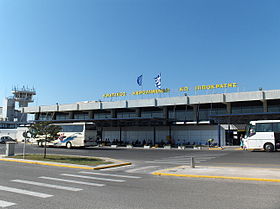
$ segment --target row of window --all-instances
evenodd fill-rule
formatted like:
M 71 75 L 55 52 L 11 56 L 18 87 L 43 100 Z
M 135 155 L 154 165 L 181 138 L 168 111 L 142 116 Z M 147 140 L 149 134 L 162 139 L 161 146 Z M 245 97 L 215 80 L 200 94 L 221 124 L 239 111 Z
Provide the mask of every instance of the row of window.
M 214 108 L 208 109 L 202 108 L 198 108 L 198 113 L 194 114 L 192 107 L 191 109 L 181 110 L 168 110 L 168 116 L 170 119 L 185 120 L 195 120 L 196 117 L 199 117 L 200 120 L 209 120 L 210 115 L 216 115 L 227 114 L 226 108 Z M 232 114 L 250 113 L 254 113 L 263 112 L 263 106 L 232 106 Z M 161 111 L 141 111 L 141 118 L 165 118 L 164 113 L 161 109 Z M 116 112 L 116 118 L 133 118 L 137 117 L 136 112 Z M 101 119 L 112 118 L 111 113 L 95 113 L 94 116 L 95 119 Z M 85 113 L 74 113 L 74 119 L 89 119 L 89 114 Z M 56 120 L 64 120 L 69 119 L 69 114 L 56 114 Z M 268 106 L 268 112 L 280 112 L 280 106 Z M 40 115 L 40 120 L 51 120 L 53 116 L 49 115 L 44 115 Z
M 256 132 L 280 132 L 280 123 L 259 123 L 257 124 L 256 125 Z
M 84 128 L 84 126 L 82 125 L 60 125 L 61 129 L 62 128 L 61 132 L 83 132 Z

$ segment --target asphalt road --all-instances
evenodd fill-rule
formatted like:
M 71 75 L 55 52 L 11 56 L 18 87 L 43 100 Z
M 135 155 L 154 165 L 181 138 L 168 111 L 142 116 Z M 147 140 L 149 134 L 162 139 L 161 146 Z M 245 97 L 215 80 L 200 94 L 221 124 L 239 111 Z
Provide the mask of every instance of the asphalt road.
M 188 178 L 154 176 L 149 173 L 162 168 L 175 166 L 188 163 L 189 156 L 195 156 L 200 164 L 216 165 L 223 163 L 233 165 L 256 166 L 263 167 L 264 165 L 279 166 L 279 153 L 249 152 L 235 151 L 201 151 L 145 150 L 78 149 L 69 150 L 56 148 L 48 149 L 48 153 L 54 153 L 111 157 L 119 159 L 134 161 L 134 165 L 120 168 L 84 173 L 85 170 L 15 163 L 16 162 L 0 162 L 0 206 L 11 209 L 48 209 L 52 208 L 67 209 L 87 209 L 91 208 L 104 209 L 110 208 L 119 209 L 142 209 L 146 208 L 175 209 L 187 208 L 192 209 L 203 209 L 252 208 L 279 209 L 279 203 L 280 183 L 258 182 L 231 180 L 196 179 Z M 27 152 L 33 153 L 38 152 L 42 153 L 42 149 L 28 145 Z M 0 154 L 4 154 L 4 146 L 0 146 Z M 18 144 L 16 152 L 21 152 L 22 147 Z
M 204 165 L 223 166 L 266 167 L 280 167 L 280 152 L 273 152 L 269 153 L 261 151 L 250 152 L 246 151 L 234 150 L 211 151 L 207 150 L 166 150 L 162 149 L 158 150 L 154 149 L 123 149 L 101 148 L 71 149 L 70 150 L 63 148 L 48 148 L 46 153 L 55 154 L 65 154 L 85 156 L 109 157 L 121 160 L 130 161 L 135 164 L 157 165 L 164 168 L 167 167 L 181 165 L 187 165 L 190 161 L 190 157 L 194 157 L 197 163 Z M 43 148 L 38 147 L 35 145 L 26 145 L 26 153 L 43 153 Z M 16 153 L 22 153 L 23 148 L 23 144 L 16 144 Z M 5 145 L 0 144 L 0 155 L 5 153 Z

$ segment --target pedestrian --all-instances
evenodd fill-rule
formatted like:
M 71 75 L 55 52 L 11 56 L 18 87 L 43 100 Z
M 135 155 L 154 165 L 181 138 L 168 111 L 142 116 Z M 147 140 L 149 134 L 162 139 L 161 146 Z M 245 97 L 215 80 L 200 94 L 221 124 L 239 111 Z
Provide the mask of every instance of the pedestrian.
M 243 138 L 243 134 L 241 134 L 240 139 L 240 148 L 243 149 L 244 149 L 244 143 Z

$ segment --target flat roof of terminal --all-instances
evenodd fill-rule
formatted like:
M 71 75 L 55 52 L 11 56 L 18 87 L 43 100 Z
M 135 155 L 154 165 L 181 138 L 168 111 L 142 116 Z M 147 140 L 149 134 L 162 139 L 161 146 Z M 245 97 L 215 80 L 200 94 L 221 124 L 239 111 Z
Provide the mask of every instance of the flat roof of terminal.
M 208 104 L 221 103 L 225 104 L 235 102 L 258 101 L 273 100 L 280 99 L 280 90 L 269 90 L 265 91 L 256 91 L 244 92 L 228 93 L 214 94 L 204 95 L 188 96 L 170 97 L 158 98 L 146 99 L 126 100 L 107 102 L 109 101 L 96 101 L 80 102 L 69 104 L 60 104 L 44 106 L 35 106 L 25 107 L 21 109 L 25 113 L 53 112 L 81 111 L 97 110 L 124 109 L 129 108 L 152 107 L 161 107 L 168 106 L 185 105 Z

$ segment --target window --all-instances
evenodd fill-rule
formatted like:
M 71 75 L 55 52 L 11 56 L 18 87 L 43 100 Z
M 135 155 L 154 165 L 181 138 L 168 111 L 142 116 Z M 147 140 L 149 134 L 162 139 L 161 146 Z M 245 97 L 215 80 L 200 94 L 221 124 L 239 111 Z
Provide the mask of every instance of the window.
M 56 116 L 56 120 L 64 120 L 69 119 L 69 114 L 57 114 Z
M 169 110 L 169 117 L 170 119 L 174 119 L 184 121 L 193 121 L 194 119 L 193 120 L 194 116 L 194 113 L 192 109 L 190 110 L 176 110 L 174 113 L 174 110 Z
M 117 118 L 131 118 L 136 117 L 136 116 L 135 112 L 118 112 L 117 114 Z
M 256 124 L 256 132 L 273 132 L 273 130 L 272 123 L 258 123 L 260 124 Z
M 110 113 L 95 113 L 94 116 L 95 119 L 101 119 L 112 118 L 112 117 Z
M 280 132 L 280 123 L 273 123 L 273 131 L 276 132 Z
M 40 115 L 39 120 L 52 120 L 52 116 L 50 115 Z
M 86 130 L 96 130 L 96 126 L 93 124 L 86 124 L 85 127 Z
M 82 132 L 83 130 L 83 125 L 60 125 L 62 129 L 61 132 Z
M 163 118 L 163 112 L 161 111 L 142 111 L 141 116 L 141 117 L 146 118 Z
M 78 113 L 74 114 L 74 119 L 88 119 L 89 118 L 87 113 Z

